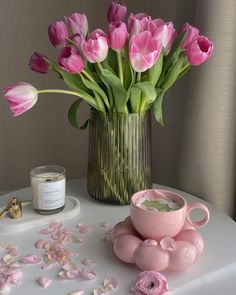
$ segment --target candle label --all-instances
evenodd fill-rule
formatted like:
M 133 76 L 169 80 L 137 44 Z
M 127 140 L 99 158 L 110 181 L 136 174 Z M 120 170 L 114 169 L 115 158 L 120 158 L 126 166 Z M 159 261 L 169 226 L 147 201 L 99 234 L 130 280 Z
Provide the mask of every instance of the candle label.
M 65 179 L 63 179 L 55 182 L 42 182 L 38 183 L 38 209 L 47 210 L 51 210 L 59 208 L 65 205 Z

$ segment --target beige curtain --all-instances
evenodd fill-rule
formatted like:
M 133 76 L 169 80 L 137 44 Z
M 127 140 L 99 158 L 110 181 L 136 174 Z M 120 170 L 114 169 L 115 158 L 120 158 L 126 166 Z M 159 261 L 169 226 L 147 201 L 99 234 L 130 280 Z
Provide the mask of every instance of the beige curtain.
M 191 72 L 186 103 L 184 124 L 179 162 L 179 187 L 183 190 L 204 198 L 231 216 L 235 213 L 236 196 L 235 195 L 235 172 L 236 168 L 235 164 L 236 118 L 235 114 L 236 108 L 236 50 L 236 0 L 198 0 L 196 7 L 196 18 L 195 23 L 203 35 L 210 36 L 214 43 L 215 47 L 214 55 L 211 60 L 194 71 Z

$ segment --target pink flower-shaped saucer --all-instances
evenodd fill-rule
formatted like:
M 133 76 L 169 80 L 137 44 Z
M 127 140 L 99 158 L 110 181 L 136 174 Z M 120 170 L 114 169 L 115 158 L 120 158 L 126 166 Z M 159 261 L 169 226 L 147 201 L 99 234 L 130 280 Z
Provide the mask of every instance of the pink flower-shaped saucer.
M 115 225 L 112 231 L 113 250 L 117 257 L 124 262 L 129 263 L 135 263 L 141 270 L 150 270 L 161 271 L 167 269 L 175 271 L 184 270 L 193 264 L 198 256 L 203 252 L 204 245 L 204 241 L 201 235 L 191 225 L 186 222 L 178 235 L 173 238 L 165 237 L 160 241 L 158 242 L 152 239 L 144 239 L 134 228 L 129 215 L 125 220 Z

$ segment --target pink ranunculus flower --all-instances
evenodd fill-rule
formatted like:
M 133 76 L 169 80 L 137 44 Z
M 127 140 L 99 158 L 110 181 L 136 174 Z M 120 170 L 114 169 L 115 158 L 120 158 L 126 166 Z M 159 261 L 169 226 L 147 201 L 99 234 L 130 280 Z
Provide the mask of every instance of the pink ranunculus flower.
M 79 34 L 83 34 L 81 35 L 86 36 L 88 32 L 88 23 L 87 18 L 85 14 L 75 13 L 74 12 L 71 16 L 67 17 L 65 17 L 65 20 L 69 28 L 71 28 L 71 29 L 74 34 L 78 33 Z
M 191 26 L 189 23 L 185 23 L 185 25 L 184 23 L 180 29 L 179 28 L 178 35 L 179 35 L 186 31 L 187 31 L 187 33 L 183 43 L 182 46 L 183 49 L 187 49 L 185 48 L 192 42 L 195 37 L 199 35 L 199 30 L 195 27 Z
M 150 31 L 146 31 L 139 34 L 133 35 L 130 40 L 129 47 L 129 56 L 132 67 L 136 72 L 143 72 L 147 70 L 153 66 L 157 60 L 160 54 L 162 47 L 162 45 L 160 41 L 155 38 L 152 37 Z
M 127 8 L 125 4 L 112 1 L 110 5 L 109 6 L 107 14 L 107 19 L 109 23 L 114 22 L 123 22 L 126 16 L 127 10 Z
M 131 291 L 136 295 L 159 295 L 163 294 L 169 290 L 168 287 L 167 281 L 165 277 L 165 276 L 158 272 L 154 271 L 144 271 L 139 274 L 136 280 L 133 284 L 131 288 Z
M 175 34 L 175 30 L 172 22 L 165 23 L 163 20 L 159 19 L 156 19 L 152 21 L 155 24 L 156 28 L 154 32 L 153 31 L 153 36 L 161 41 L 163 50 L 165 54 L 168 54 L 173 42 Z
M 204 36 L 198 36 L 187 46 L 186 50 L 186 54 L 189 62 L 192 66 L 197 66 L 204 62 L 208 60 L 212 54 L 214 47 L 213 43 L 207 38 Z
M 66 39 L 68 36 L 68 30 L 64 22 L 63 21 L 59 21 L 49 25 L 48 28 L 48 35 L 51 42 L 54 47 L 56 47 L 65 43 Z
M 58 57 L 58 63 L 62 69 L 72 74 L 80 73 L 84 68 L 85 66 L 83 58 L 79 52 L 72 46 L 67 46 L 63 48 L 62 48 Z
M 118 51 L 119 51 L 124 48 L 128 35 L 126 24 L 123 22 L 117 22 L 115 23 L 111 23 L 109 24 L 108 33 L 108 38 L 110 46 L 113 50 Z
M 9 86 L 5 88 L 4 89 L 4 95 L 7 99 L 9 103 L 11 111 L 13 112 L 13 116 L 18 116 L 25 112 L 31 108 L 36 104 L 38 97 L 38 92 L 36 88 L 30 84 L 28 83 L 21 82 Z
M 109 47 L 108 45 L 108 41 L 107 36 L 102 30 L 98 29 L 95 30 L 89 34 L 87 40 L 82 40 L 81 43 L 81 48 L 84 55 L 89 62 L 94 63 L 100 62 L 104 61 L 107 56 Z
M 40 73 L 47 73 L 49 69 L 49 65 L 46 59 L 47 59 L 46 56 L 43 55 L 37 52 L 34 52 L 30 58 L 29 65 L 30 69 Z

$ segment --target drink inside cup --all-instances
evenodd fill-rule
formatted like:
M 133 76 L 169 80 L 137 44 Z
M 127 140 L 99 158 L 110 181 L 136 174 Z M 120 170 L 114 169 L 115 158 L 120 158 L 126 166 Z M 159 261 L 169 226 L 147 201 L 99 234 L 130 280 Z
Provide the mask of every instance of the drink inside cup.
M 144 193 L 144 195 L 136 200 L 135 205 L 147 211 L 156 212 L 168 212 L 177 210 L 181 208 L 181 205 L 175 200 L 173 200 L 160 192 L 158 192 L 155 190 L 149 190 L 148 192 Z

